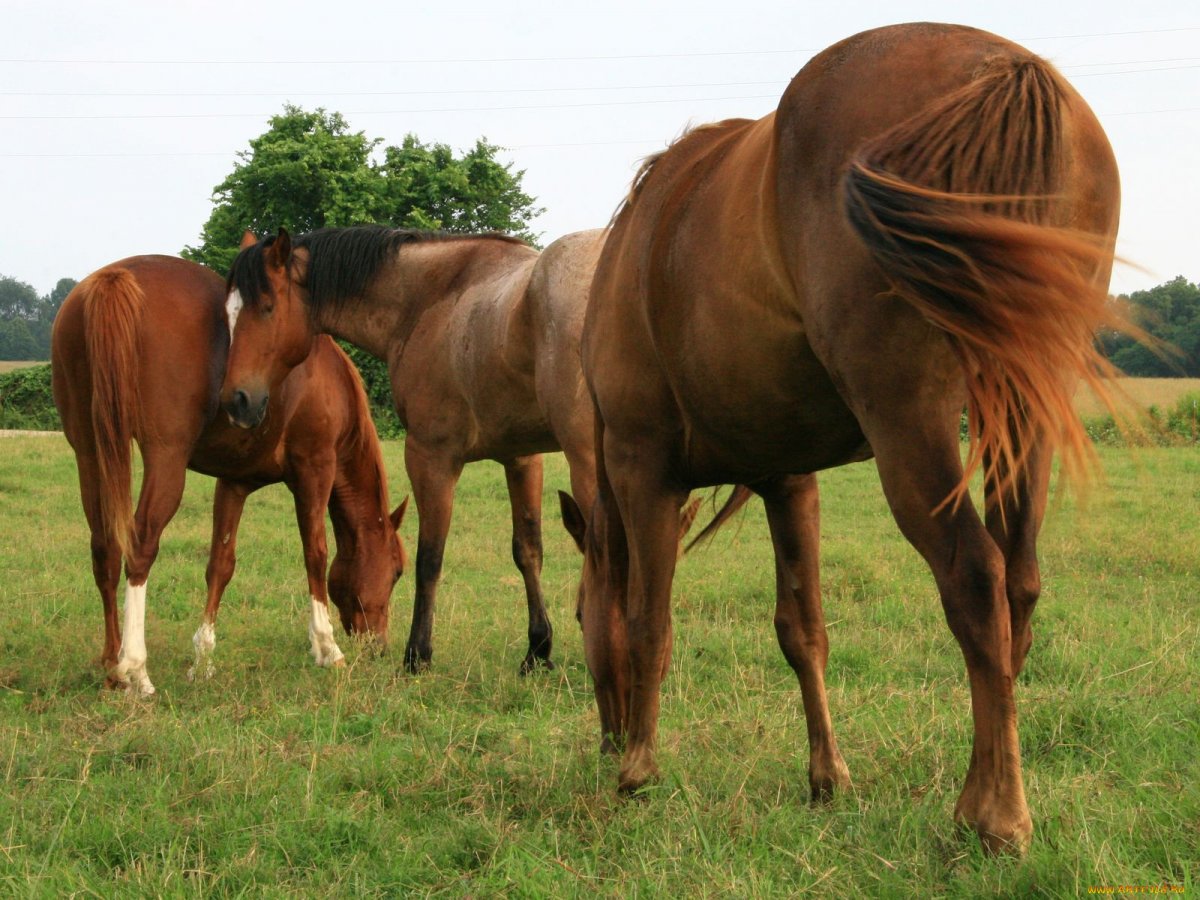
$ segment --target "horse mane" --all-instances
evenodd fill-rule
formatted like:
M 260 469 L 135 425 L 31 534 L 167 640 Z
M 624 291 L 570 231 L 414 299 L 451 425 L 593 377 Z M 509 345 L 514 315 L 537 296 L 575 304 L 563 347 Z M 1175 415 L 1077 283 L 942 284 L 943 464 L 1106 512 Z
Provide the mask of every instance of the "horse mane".
M 683 159 L 688 160 L 696 148 L 688 146 L 719 137 L 725 132 L 733 128 L 750 124 L 751 120 L 743 118 L 732 118 L 724 120 L 686 127 L 681 134 L 663 149 L 644 157 L 632 181 L 628 193 L 620 202 L 611 216 L 606 228 L 610 230 L 622 212 L 638 198 L 643 190 L 650 174 L 661 160 L 670 153 L 689 153 Z
M 494 232 L 468 234 L 393 228 L 377 225 L 362 225 L 342 228 L 325 228 L 292 237 L 292 248 L 308 250 L 308 262 L 304 285 L 307 289 L 309 310 L 314 313 L 337 308 L 349 300 L 361 296 L 387 260 L 406 244 L 471 240 L 491 240 L 528 246 L 521 238 Z M 268 236 L 240 252 L 233 262 L 227 281 L 227 292 L 237 289 L 247 310 L 257 310 L 269 286 L 263 253 L 274 244 L 275 236 Z
M 350 358 L 333 339 L 328 338 L 342 365 L 344 376 L 347 380 L 354 406 L 350 429 L 345 438 L 345 449 L 350 459 L 357 459 L 360 465 L 370 465 L 372 479 L 377 487 L 379 507 L 385 517 L 390 509 L 385 465 L 379 440 L 360 373 Z

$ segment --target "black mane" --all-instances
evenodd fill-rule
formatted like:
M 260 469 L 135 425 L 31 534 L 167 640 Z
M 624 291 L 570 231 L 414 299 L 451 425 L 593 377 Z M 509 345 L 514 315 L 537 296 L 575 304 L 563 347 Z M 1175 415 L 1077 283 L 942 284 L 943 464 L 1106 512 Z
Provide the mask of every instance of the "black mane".
M 327 228 L 292 237 L 292 248 L 305 248 L 310 256 L 304 285 L 308 291 L 308 307 L 314 313 L 333 308 L 362 295 L 383 264 L 404 244 L 437 241 L 489 239 L 525 245 L 521 239 L 497 233 L 465 234 L 390 228 L 376 224 L 341 228 Z M 237 289 L 246 309 L 256 310 L 269 287 L 263 255 L 277 238 L 269 236 L 242 250 L 234 260 L 227 281 L 227 292 Z

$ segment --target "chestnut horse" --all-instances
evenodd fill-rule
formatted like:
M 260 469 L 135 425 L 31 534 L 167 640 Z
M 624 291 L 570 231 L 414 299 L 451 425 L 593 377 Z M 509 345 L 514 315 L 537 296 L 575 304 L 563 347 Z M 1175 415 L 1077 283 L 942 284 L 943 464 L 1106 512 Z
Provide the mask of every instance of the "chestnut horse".
M 56 319 L 52 339 L 53 394 L 77 462 L 84 511 L 90 528 L 93 571 L 104 609 L 105 637 L 101 659 L 110 683 L 145 695 L 155 692 L 146 670 L 144 623 L 147 576 L 158 552 L 160 535 L 180 504 L 187 468 L 216 477 L 212 542 L 206 576 L 209 597 L 195 641 L 197 673 L 211 675 L 216 621 L 221 597 L 233 574 L 237 528 L 246 498 L 261 486 L 284 481 L 294 495 L 311 600 L 310 642 L 317 665 L 338 665 L 343 658 L 332 631 L 327 605 L 325 509 L 329 506 L 338 548 L 329 575 L 329 589 L 346 629 L 386 637 L 391 589 L 405 567 L 405 552 L 397 532 L 407 501 L 389 516 L 385 470 L 363 389 L 352 363 L 330 339 L 319 341 L 271 402 L 263 427 L 252 432 L 232 427 L 218 412 L 217 396 L 230 342 L 223 280 L 205 267 L 170 256 L 136 256 L 114 263 L 89 275 L 70 293 Z M 145 470 L 136 515 L 131 504 L 131 439 L 138 442 Z M 124 640 L 117 620 L 116 595 L 122 557 L 126 564 Z
M 562 449 L 568 461 L 572 488 L 584 509 L 590 508 L 595 483 L 592 410 L 582 383 L 578 348 L 588 287 L 603 238 L 602 230 L 567 235 L 540 254 L 517 239 L 498 235 L 460 236 L 366 226 L 318 231 L 292 239 L 285 231 L 257 242 L 249 233 L 229 275 L 229 316 L 238 318 L 221 398 L 233 421 L 252 428 L 285 374 L 306 355 L 315 335 L 328 331 L 387 361 L 396 411 L 406 429 L 405 460 L 419 516 L 414 612 L 404 663 L 411 672 L 430 664 L 434 603 L 451 516 L 454 488 L 464 465 L 484 458 L 504 465 L 512 514 L 512 555 L 524 581 L 529 613 L 528 647 L 520 672 L 542 665 L 551 668 L 552 631 L 539 585 L 543 551 L 541 533 L 542 453 Z
M 1118 174 L 1108 142 L 1086 103 L 1046 62 L 1006 40 L 966 27 L 917 24 L 878 29 L 844 40 L 813 58 L 791 82 L 776 111 L 757 121 L 731 120 L 694 130 L 644 166 L 610 231 L 594 279 L 583 335 L 583 371 L 595 404 L 598 494 L 589 520 L 568 507 L 565 518 L 587 554 L 580 590 L 585 646 L 605 735 L 624 745 L 618 787 L 632 792 L 654 777 L 659 688 L 668 661 L 677 510 L 691 488 L 723 482 L 746 483 L 765 500 L 776 559 L 778 640 L 801 685 L 810 745 L 809 786 L 818 798 L 850 783 L 834 737 L 823 683 L 828 649 L 818 583 L 818 470 L 875 457 L 885 495 L 900 529 L 932 569 L 949 625 L 965 656 L 972 698 L 975 746 L 955 817 L 976 829 L 987 850 L 1023 849 L 1033 831 L 1022 784 L 1013 686 L 1031 643 L 1030 618 L 1040 587 L 1035 541 L 1046 505 L 1051 455 L 1059 448 L 1068 462 L 1085 460 L 1088 443 L 1070 402 L 1078 378 L 1094 383 L 1107 370 L 1093 348 L 1093 331 L 1104 321 L 1118 214 Z M 965 497 L 970 471 L 984 466 L 985 519 Z M 957 434 L 965 403 L 974 434 L 965 471 Z

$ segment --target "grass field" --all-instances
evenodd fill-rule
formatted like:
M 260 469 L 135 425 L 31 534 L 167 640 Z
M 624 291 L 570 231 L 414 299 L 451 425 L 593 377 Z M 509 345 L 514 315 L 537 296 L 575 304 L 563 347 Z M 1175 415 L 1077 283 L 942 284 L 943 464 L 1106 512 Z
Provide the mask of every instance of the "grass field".
M 62 438 L 6 438 L 0 445 L 0 591 L 0 895 L 181 896 L 303 895 L 570 896 L 1076 896 L 1095 886 L 1175 884 L 1194 897 L 1200 872 L 1200 457 L 1194 449 L 1100 452 L 1108 479 L 1082 506 L 1067 496 L 1053 504 L 1040 546 L 1046 587 L 1035 620 L 1035 645 L 1017 691 L 1034 844 L 1025 861 L 987 859 L 950 821 L 969 756 L 968 694 L 961 656 L 945 625 L 931 577 L 894 527 L 869 462 L 823 475 L 823 574 L 832 648 L 829 675 L 830 706 L 855 788 L 823 809 L 807 804 L 805 729 L 796 681 L 774 643 L 771 553 L 760 507 L 680 565 L 675 592 L 675 648 L 661 715 L 663 782 L 640 802 L 615 796 L 616 762 L 598 755 L 597 716 L 572 612 L 579 557 L 555 520 L 546 520 L 546 596 L 555 625 L 557 670 L 521 679 L 526 605 L 510 559 L 503 471 L 493 463 L 469 466 L 460 484 L 436 623 L 434 669 L 414 679 L 399 670 L 412 587 L 411 572 L 396 590 L 392 652 L 379 658 L 345 640 L 346 670 L 317 670 L 308 663 L 304 581 L 289 494 L 277 485 L 251 498 L 239 541 L 240 565 L 218 624 L 215 678 L 194 685 L 185 678 L 201 606 L 213 481 L 194 474 L 149 583 L 148 646 L 158 697 L 146 703 L 99 689 L 100 618 L 71 454 Z M 405 491 L 400 443 L 385 449 L 396 499 Z M 565 476 L 560 456 L 547 457 L 547 508 Z M 412 550 L 416 522 L 402 528 Z
M 15 370 L 44 364 L 44 361 L 12 361 L 0 360 L 0 375 Z

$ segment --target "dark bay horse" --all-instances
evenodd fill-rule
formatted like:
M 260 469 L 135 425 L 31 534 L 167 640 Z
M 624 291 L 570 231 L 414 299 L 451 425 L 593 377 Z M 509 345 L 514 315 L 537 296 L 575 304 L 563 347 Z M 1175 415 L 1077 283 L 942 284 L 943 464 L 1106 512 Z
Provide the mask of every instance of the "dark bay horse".
M 1046 507 L 1051 454 L 1079 463 L 1089 445 L 1070 404 L 1077 379 L 1096 382 L 1106 369 L 1094 350 L 1093 333 L 1104 321 L 1118 214 L 1118 175 L 1109 143 L 1085 102 L 1046 62 L 1006 40 L 965 27 L 919 24 L 878 29 L 844 40 L 812 59 L 791 82 L 775 112 L 758 121 L 732 120 L 696 129 L 644 166 L 611 229 L 597 268 L 583 335 L 583 368 L 596 409 L 598 493 L 590 519 L 567 509 L 570 528 L 587 549 L 580 594 L 586 651 L 605 735 L 625 744 L 618 786 L 632 792 L 654 776 L 660 681 L 668 661 L 677 510 L 691 488 L 724 482 L 746 483 L 765 500 L 776 557 L 778 640 L 800 682 L 810 741 L 810 785 L 816 798 L 850 783 L 835 740 L 823 684 L 828 647 L 819 592 L 817 470 L 874 457 L 895 520 L 934 573 L 946 617 L 967 661 L 975 743 L 956 818 L 976 829 L 987 850 L 1023 849 L 1032 831 L 1021 774 L 1013 684 L 1031 644 L 1030 619 L 1040 588 L 1035 539 Z M 972 468 L 985 473 L 985 517 L 963 498 Z M 964 472 L 957 432 L 965 403 L 974 435 Z
M 101 659 L 110 683 L 145 695 L 155 692 L 146 670 L 144 623 L 147 578 L 159 548 L 160 535 L 180 504 L 187 467 L 216 478 L 206 609 L 194 640 L 199 674 L 210 675 L 219 600 L 233 575 L 237 528 L 247 496 L 264 485 L 285 481 L 294 496 L 312 605 L 309 635 L 317 665 L 337 665 L 343 660 L 331 627 L 327 603 L 325 510 L 328 505 L 338 546 L 327 583 L 346 630 L 386 636 L 391 589 L 405 567 L 405 552 L 397 532 L 407 501 L 388 516 L 386 474 L 363 388 L 350 360 L 328 338 L 313 344 L 312 352 L 289 376 L 266 410 L 264 426 L 253 431 L 232 427 L 218 411 L 218 393 L 230 341 L 223 280 L 206 268 L 171 256 L 137 256 L 114 263 L 89 275 L 70 293 L 55 321 L 52 340 L 52 388 L 68 440 L 75 451 L 84 510 L 91 532 L 93 571 L 104 607 L 105 639 Z M 136 514 L 131 505 L 131 439 L 138 443 L 145 469 Z M 123 637 L 117 618 L 116 593 L 123 557 L 127 566 Z
M 292 239 L 286 231 L 258 242 L 248 234 L 229 277 L 229 314 L 238 318 L 221 400 L 234 422 L 253 427 L 284 375 L 306 355 L 315 335 L 326 332 L 348 340 L 387 362 L 397 414 L 406 428 L 405 461 L 419 516 L 414 613 L 404 664 L 413 672 L 431 662 L 434 603 L 451 516 L 454 489 L 464 464 L 488 458 L 504 465 L 512 514 L 512 557 L 524 580 L 529 616 L 528 649 L 520 671 L 550 664 L 552 632 L 540 587 L 542 466 L 540 454 L 561 449 L 568 459 L 572 489 L 587 510 L 594 492 L 593 421 L 579 365 L 579 343 L 587 290 L 603 238 L 601 230 L 562 237 L 541 254 L 516 239 L 497 235 L 457 236 L 367 226 L 319 231 Z

